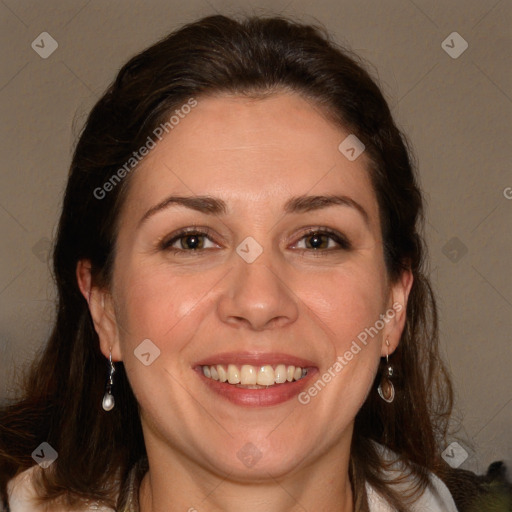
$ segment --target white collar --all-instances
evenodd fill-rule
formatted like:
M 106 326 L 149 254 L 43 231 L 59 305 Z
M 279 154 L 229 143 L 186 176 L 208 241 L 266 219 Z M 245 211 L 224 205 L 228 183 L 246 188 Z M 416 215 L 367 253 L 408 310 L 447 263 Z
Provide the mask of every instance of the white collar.
M 427 488 L 412 506 L 409 512 L 458 512 L 452 496 L 445 484 L 434 474 L 430 472 L 429 476 L 433 486 L 432 490 Z M 396 512 L 373 487 L 367 481 L 366 486 L 370 512 Z M 397 473 L 404 473 L 403 464 L 395 463 L 390 471 L 382 471 L 387 479 L 391 479 L 397 477 Z M 388 448 L 375 442 L 376 447 L 383 457 L 389 461 L 396 459 L 396 454 Z M 404 493 L 412 487 L 413 482 L 410 478 L 393 487 L 398 491 L 403 490 Z

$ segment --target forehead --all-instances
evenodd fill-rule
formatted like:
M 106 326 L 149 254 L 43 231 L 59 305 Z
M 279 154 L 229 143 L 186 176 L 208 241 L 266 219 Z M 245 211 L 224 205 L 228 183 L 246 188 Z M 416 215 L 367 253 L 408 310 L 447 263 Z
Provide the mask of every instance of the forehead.
M 367 169 L 368 162 L 364 153 L 354 161 L 349 161 L 337 148 L 350 133 L 329 121 L 315 105 L 294 93 L 283 92 L 260 99 L 254 99 L 238 96 L 197 97 L 197 105 L 185 115 L 180 116 L 179 121 L 142 161 L 132 176 L 126 203 L 130 205 L 129 211 L 140 216 L 149 208 L 170 194 L 211 195 L 222 198 L 234 208 L 252 206 L 257 207 L 284 204 L 289 196 L 343 193 L 364 204 L 371 218 L 378 216 L 376 202 Z

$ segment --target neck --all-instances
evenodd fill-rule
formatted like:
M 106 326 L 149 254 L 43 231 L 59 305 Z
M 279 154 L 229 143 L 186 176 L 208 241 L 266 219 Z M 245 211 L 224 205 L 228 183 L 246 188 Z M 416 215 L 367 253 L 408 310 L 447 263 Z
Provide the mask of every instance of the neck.
M 216 474 L 210 469 L 200 465 L 181 455 L 174 452 L 170 458 L 162 458 L 162 447 L 147 445 L 148 451 L 149 469 L 142 481 L 139 490 L 140 512 L 237 512 L 241 510 L 248 512 L 304 512 L 304 510 L 314 510 L 318 512 L 354 512 L 354 498 L 348 471 L 350 442 L 346 450 L 335 447 L 325 454 L 321 461 L 314 462 L 300 470 L 293 470 L 287 474 L 276 477 L 267 472 L 267 476 L 256 481 L 242 481 L 234 479 L 230 474 Z
M 320 495 L 317 488 L 315 492 L 309 492 L 306 486 L 295 485 L 289 486 L 287 481 L 276 481 L 266 484 L 248 485 L 220 479 L 215 486 L 209 486 L 209 492 L 205 492 L 204 488 L 185 495 L 177 487 L 172 485 L 167 481 L 165 487 L 161 485 L 158 478 L 148 472 L 143 479 L 139 490 L 140 500 L 140 512 L 238 512 L 242 510 L 249 512 L 299 512 L 306 510 L 314 510 L 320 512 L 353 512 L 353 496 L 350 482 L 346 482 L 343 488 L 335 489 L 331 488 L 324 494 Z M 314 481 L 308 484 L 314 487 Z

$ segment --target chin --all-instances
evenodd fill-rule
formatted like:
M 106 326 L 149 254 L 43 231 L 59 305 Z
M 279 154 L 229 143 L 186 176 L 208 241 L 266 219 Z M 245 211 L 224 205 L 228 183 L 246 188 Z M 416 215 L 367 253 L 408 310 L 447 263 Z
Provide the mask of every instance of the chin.
M 277 437 L 271 441 L 264 437 L 269 435 L 267 431 L 261 440 L 252 442 L 247 437 L 231 439 L 230 446 L 224 445 L 221 449 L 221 453 L 209 454 L 208 459 L 215 472 L 229 476 L 229 480 L 248 482 L 266 481 L 270 478 L 280 478 L 297 471 L 299 464 L 311 455 L 313 447 L 303 442 L 303 436 L 297 436 L 292 443 L 289 435 L 287 440 Z M 297 443 L 296 439 L 302 441 Z

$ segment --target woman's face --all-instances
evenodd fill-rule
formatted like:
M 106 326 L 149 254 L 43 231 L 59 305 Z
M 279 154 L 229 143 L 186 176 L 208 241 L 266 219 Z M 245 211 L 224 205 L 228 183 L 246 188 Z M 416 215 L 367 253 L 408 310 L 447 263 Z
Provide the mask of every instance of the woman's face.
M 239 479 L 284 475 L 349 448 L 354 417 L 368 395 L 380 357 L 386 354 L 385 338 L 389 339 L 391 353 L 398 342 L 405 314 L 397 312 L 405 303 L 410 282 L 390 283 L 385 269 L 378 206 L 368 175 L 366 154 L 350 162 L 337 147 L 349 135 L 326 120 L 316 108 L 296 94 L 282 93 L 258 100 L 230 96 L 201 98 L 134 171 L 121 216 L 112 286 L 114 334 L 100 333 L 102 350 L 107 357 L 111 346 L 114 360 L 122 360 L 140 407 L 148 454 L 172 454 L 175 460 Z

